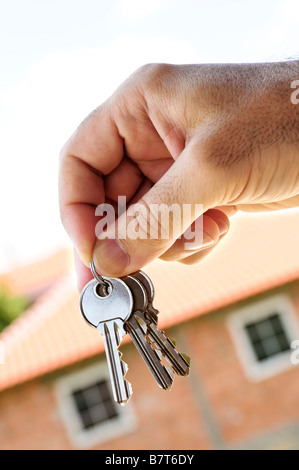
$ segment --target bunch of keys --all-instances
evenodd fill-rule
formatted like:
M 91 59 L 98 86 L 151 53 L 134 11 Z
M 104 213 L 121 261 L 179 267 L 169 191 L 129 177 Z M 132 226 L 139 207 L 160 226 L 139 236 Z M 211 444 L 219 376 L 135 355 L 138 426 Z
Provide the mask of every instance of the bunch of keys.
M 190 368 L 190 358 L 186 355 L 177 351 L 175 341 L 167 337 L 158 327 L 158 310 L 153 307 L 154 291 L 153 285 L 149 277 L 144 272 L 140 271 L 123 278 L 110 278 L 98 275 L 92 261 L 91 268 L 94 278 L 83 288 L 80 298 L 80 310 L 85 320 L 93 327 L 99 330 L 104 338 L 105 350 L 113 393 L 115 401 L 120 404 L 125 404 L 132 395 L 132 386 L 125 378 L 128 368 L 127 364 L 122 359 L 122 353 L 118 350 L 124 335 L 129 334 L 133 343 L 159 386 L 165 390 L 170 390 L 174 380 L 174 373 L 183 376 L 188 376 Z M 169 366 L 163 365 L 161 361 L 163 356 L 167 359 Z

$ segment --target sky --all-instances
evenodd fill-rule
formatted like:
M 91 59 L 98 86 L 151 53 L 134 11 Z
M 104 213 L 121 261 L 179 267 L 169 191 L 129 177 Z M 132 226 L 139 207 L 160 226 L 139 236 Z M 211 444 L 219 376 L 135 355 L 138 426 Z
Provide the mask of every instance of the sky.
M 107 98 L 138 67 L 149 62 L 194 63 L 272 61 L 299 56 L 299 0 L 150 0 L 8 0 L 0 0 L 0 207 L 1 211 L 0 230 L 0 272 L 37 259 L 70 244 L 59 219 L 57 181 L 59 152 L 65 141 L 87 114 Z

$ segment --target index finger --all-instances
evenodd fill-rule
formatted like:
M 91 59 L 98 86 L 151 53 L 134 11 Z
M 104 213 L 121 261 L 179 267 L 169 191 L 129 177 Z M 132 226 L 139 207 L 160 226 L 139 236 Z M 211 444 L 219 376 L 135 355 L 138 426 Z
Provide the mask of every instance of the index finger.
M 113 171 L 119 164 L 123 157 L 123 140 L 118 131 L 117 127 L 110 114 L 108 106 L 105 104 L 98 108 L 85 119 L 63 147 L 60 157 L 59 182 L 59 202 L 61 218 L 63 224 L 81 258 L 85 264 L 89 264 L 92 258 L 93 248 L 96 240 L 95 231 L 96 218 L 95 213 L 95 208 L 105 201 L 105 195 L 103 177 Z

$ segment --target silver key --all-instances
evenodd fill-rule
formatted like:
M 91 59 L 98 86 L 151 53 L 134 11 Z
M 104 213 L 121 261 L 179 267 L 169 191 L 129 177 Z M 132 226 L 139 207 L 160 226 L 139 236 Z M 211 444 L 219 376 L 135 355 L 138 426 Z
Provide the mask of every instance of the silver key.
M 131 275 L 136 279 L 137 279 L 141 282 L 145 289 L 147 294 L 148 302 L 146 313 L 154 323 L 158 324 L 158 317 L 159 311 L 153 307 L 153 301 L 155 293 L 153 284 L 150 278 L 147 274 L 142 271 L 138 271 Z
M 165 390 L 170 390 L 173 382 L 174 376 L 173 371 L 169 368 L 161 364 L 162 353 L 156 349 L 152 348 L 151 342 L 147 338 L 147 329 L 145 313 L 148 302 L 146 291 L 141 282 L 133 276 L 128 276 L 122 280 L 124 280 L 131 290 L 133 297 L 134 305 L 132 314 L 125 323 L 124 327 L 131 337 L 133 343 L 143 359 L 159 386 Z
M 184 376 L 188 376 L 190 371 L 190 359 L 186 354 L 177 352 L 175 340 L 168 338 L 163 331 L 159 330 L 158 325 L 157 327 L 158 311 L 153 306 L 154 294 L 154 290 L 152 282 L 146 274 L 141 271 L 140 272 L 134 273 L 133 276 L 141 281 L 146 289 L 149 296 L 148 303 L 149 306 L 147 310 L 148 317 L 147 326 L 147 333 L 150 339 L 163 354 L 170 364 L 175 373 Z
M 133 297 L 131 292 L 125 282 L 117 278 L 107 278 L 103 278 L 109 285 L 108 292 L 102 289 L 101 286 L 96 279 L 92 280 L 84 287 L 80 297 L 80 306 L 81 312 L 86 321 L 93 327 L 98 329 L 104 337 L 105 349 L 113 393 L 115 401 L 120 404 L 126 403 L 130 398 L 132 394 L 132 389 L 131 385 L 125 378 L 127 370 L 127 365 L 121 359 L 122 354 L 118 348 L 126 332 L 124 328 L 124 323 L 131 314 L 133 307 Z

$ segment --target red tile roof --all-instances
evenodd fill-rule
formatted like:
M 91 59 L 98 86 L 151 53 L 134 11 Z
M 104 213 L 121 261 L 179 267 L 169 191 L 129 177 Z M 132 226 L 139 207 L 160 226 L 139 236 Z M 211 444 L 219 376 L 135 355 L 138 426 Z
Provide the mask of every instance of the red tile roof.
M 9 272 L 0 274 L 0 287 L 3 285 L 8 286 L 11 292 L 18 295 L 26 294 L 33 295 L 38 294 L 46 289 L 54 283 L 59 277 L 64 275 L 72 266 L 72 251 L 66 248 L 54 253 L 46 258 L 29 265 L 21 265 Z
M 156 261 L 144 269 L 153 280 L 156 291 L 154 306 L 160 310 L 159 326 L 164 329 L 192 318 L 299 278 L 299 211 L 291 210 L 278 213 L 251 215 L 240 214 L 233 218 L 231 224 L 231 232 L 216 250 L 197 265 L 192 266 Z M 48 265 L 51 281 L 56 277 L 56 281 L 35 304 L 0 335 L 0 339 L 5 347 L 5 364 L 0 365 L 0 390 L 66 366 L 103 352 L 103 342 L 99 333 L 87 325 L 80 315 L 74 273 L 67 273 L 70 265 L 70 255 L 65 253 L 64 269 L 51 266 L 64 258 L 60 255 L 25 270 L 27 287 L 31 290 L 35 282 L 41 283 L 39 277 L 42 273 L 42 282 L 48 282 L 44 267 Z M 5 279 L 13 279 L 16 274 L 11 273 Z M 125 337 L 124 342 L 130 338 Z

